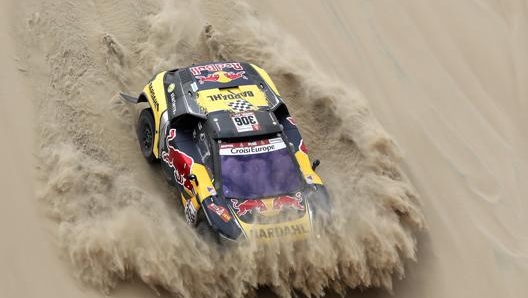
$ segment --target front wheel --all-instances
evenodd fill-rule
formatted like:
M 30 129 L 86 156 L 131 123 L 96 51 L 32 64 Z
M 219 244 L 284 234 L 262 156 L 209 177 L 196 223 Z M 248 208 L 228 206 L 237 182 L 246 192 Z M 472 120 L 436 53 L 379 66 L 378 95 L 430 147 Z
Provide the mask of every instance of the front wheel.
M 154 145 L 155 125 L 153 116 L 151 108 L 146 108 L 141 112 L 139 117 L 137 131 L 137 135 L 139 143 L 142 153 L 145 158 L 149 163 L 153 163 L 158 161 L 153 151 Z

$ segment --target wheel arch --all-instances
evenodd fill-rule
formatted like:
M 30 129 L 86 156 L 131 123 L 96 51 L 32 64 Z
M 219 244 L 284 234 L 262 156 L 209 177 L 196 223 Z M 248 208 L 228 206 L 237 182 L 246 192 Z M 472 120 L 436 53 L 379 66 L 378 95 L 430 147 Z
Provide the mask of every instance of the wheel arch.
M 151 163 L 158 161 L 158 159 L 154 151 L 154 143 L 155 125 L 152 110 L 149 106 L 149 108 L 144 108 L 141 112 L 139 116 L 137 127 L 136 131 L 139 144 L 143 155 L 148 162 Z M 148 129 L 150 132 L 150 138 L 147 137 L 150 142 L 150 146 L 146 147 L 144 143 L 146 139 L 146 132 L 145 129 Z
M 145 94 L 145 93 L 142 92 L 139 96 L 138 99 L 137 103 L 138 101 L 138 103 L 141 102 L 147 102 L 148 104 L 148 100 Z M 151 108 L 152 110 L 152 107 L 149 102 L 150 109 Z

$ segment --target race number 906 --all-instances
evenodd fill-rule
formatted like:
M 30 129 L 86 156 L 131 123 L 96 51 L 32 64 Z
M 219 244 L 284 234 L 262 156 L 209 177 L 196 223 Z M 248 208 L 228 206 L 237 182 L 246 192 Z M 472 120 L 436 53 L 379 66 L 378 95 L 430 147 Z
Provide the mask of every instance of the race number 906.
M 258 130 L 259 128 L 259 124 L 256 117 L 254 113 L 250 112 L 251 113 L 246 113 L 238 114 L 234 115 L 231 117 L 233 121 L 238 132 L 244 132 Z
M 254 115 L 247 115 L 249 116 L 245 116 L 235 117 L 233 118 L 236 123 L 237 126 L 248 125 L 252 125 L 257 124 L 257 122 Z

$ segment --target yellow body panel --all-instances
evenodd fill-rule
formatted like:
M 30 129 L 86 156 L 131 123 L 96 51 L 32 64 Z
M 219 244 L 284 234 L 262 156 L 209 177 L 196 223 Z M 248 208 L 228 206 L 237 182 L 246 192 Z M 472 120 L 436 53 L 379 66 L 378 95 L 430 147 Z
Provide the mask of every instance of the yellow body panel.
M 197 101 L 201 108 L 207 113 L 224 110 L 229 111 L 234 111 L 228 104 L 238 100 L 243 99 L 250 103 L 255 109 L 260 106 L 267 106 L 269 105 L 264 92 L 256 85 L 244 85 L 227 89 L 218 89 L 218 88 L 199 91 L 197 94 Z
M 204 166 L 198 163 L 194 163 L 191 169 L 191 173 L 197 176 L 198 184 L 197 186 L 193 181 L 192 183 L 194 187 L 195 195 L 192 199 L 193 199 L 193 203 L 197 209 L 198 209 L 202 202 L 207 198 L 215 194 L 214 187 L 211 181 L 211 177 L 210 177 L 208 172 Z
M 305 178 L 305 179 L 310 180 L 311 178 L 312 183 L 321 185 L 323 184 L 321 178 L 317 175 L 315 171 L 313 171 L 307 154 L 301 151 L 296 151 L 295 156 L 299 164 L 302 173 Z
M 153 80 L 146 85 L 143 91 L 152 109 L 153 114 L 155 123 L 154 143 L 153 150 L 154 155 L 159 159 L 159 136 L 160 122 L 161 116 L 167 109 L 167 102 L 165 97 L 165 93 L 163 81 L 163 78 L 166 72 L 161 72 L 155 76 Z
M 202 202 L 209 197 L 216 194 L 214 187 L 211 182 L 211 179 L 205 167 L 200 164 L 194 163 L 191 168 L 191 173 L 196 175 L 198 182 L 198 186 L 194 181 L 190 181 L 193 187 L 193 193 L 184 187 L 185 195 L 182 192 L 180 195 L 182 206 L 186 206 L 188 201 L 192 204 L 195 210 L 199 210 L 202 206 Z
M 187 200 L 190 199 L 195 209 L 199 210 L 203 201 L 209 197 L 216 194 L 215 190 L 208 172 L 204 166 L 194 162 L 191 169 L 191 173 L 195 175 L 198 181 L 198 186 L 194 181 L 190 181 L 193 186 L 193 192 L 192 192 L 185 188 L 183 188 L 187 194 L 187 198 L 182 193 L 181 197 L 184 207 Z

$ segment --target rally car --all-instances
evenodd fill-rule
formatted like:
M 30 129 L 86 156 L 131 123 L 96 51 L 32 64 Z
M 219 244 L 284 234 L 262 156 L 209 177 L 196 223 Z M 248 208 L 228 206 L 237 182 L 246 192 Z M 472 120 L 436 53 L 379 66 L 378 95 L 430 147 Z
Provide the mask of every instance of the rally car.
M 274 239 L 304 239 L 313 234 L 315 223 L 328 216 L 330 209 L 329 195 L 316 171 L 318 160 L 311 164 L 301 135 L 274 83 L 263 69 L 253 64 L 240 62 L 213 62 L 160 72 L 151 79 L 138 97 L 121 94 L 124 99 L 133 103 L 148 103 L 148 108 L 143 109 L 139 116 L 137 134 L 142 153 L 147 161 L 151 163 L 161 161 L 161 169 L 168 182 L 178 189 L 186 220 L 190 225 L 204 227 L 222 239 L 237 241 L 252 239 L 260 241 Z

